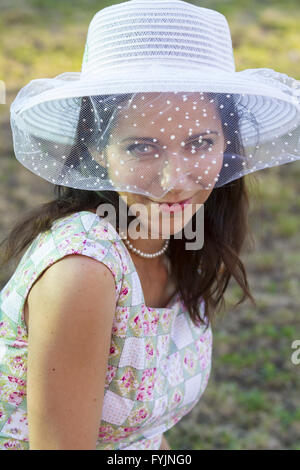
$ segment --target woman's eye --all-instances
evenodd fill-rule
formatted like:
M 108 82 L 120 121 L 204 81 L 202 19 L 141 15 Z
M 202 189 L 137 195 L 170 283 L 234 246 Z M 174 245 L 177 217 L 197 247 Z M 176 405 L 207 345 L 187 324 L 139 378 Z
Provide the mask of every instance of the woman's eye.
M 210 146 L 214 144 L 212 143 L 214 143 L 212 139 L 203 139 L 199 141 L 195 141 L 192 143 L 192 147 L 195 147 L 200 148 L 202 146 L 203 142 L 207 142 L 207 144 L 205 145 Z
M 150 155 L 153 151 L 153 146 L 146 144 L 133 144 L 126 149 L 130 152 L 137 151 L 138 154 L 143 155 Z M 150 152 L 149 150 L 150 148 Z
M 134 144 L 130 145 L 127 149 L 127 153 L 135 153 L 136 155 L 143 156 L 149 156 L 153 154 L 153 151 L 155 151 L 155 147 L 149 144 L 145 144 L 141 143 L 142 144 Z M 214 144 L 212 139 L 203 139 L 200 141 L 194 141 L 192 144 L 192 149 L 195 148 L 199 148 L 208 147 Z M 156 149 L 156 153 L 157 155 L 157 151 Z M 205 145 L 203 144 L 206 143 Z

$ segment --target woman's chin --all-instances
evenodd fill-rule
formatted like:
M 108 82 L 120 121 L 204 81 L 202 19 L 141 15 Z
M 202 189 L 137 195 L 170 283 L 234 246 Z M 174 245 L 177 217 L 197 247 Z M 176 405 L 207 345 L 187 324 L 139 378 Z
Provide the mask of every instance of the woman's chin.
M 144 236 L 145 234 L 150 238 L 158 238 L 166 239 L 173 235 L 181 232 L 188 223 L 190 221 L 191 217 L 187 219 L 183 220 L 183 213 L 181 217 L 175 214 L 167 218 L 165 217 L 160 217 L 155 220 L 149 218 L 146 224 L 143 220 L 140 219 L 141 224 Z

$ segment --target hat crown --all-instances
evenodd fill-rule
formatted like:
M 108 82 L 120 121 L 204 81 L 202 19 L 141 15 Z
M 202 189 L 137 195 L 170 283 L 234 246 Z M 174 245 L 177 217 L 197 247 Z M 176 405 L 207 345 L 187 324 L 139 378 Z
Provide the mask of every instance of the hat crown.
M 165 66 L 177 64 L 181 67 L 183 72 L 188 68 L 195 68 L 203 71 L 213 69 L 218 71 L 235 72 L 235 67 L 230 30 L 225 16 L 216 11 L 190 4 L 181 0 L 132 0 L 107 7 L 97 12 L 91 20 L 88 30 L 81 71 L 81 78 L 114 69 L 125 69 L 132 65 L 135 69 L 150 67 L 150 70 L 161 64 Z

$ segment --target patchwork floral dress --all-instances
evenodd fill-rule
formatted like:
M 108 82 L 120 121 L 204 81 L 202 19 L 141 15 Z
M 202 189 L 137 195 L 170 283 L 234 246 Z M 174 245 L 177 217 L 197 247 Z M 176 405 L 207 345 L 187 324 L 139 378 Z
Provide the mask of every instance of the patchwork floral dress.
M 163 433 L 174 425 L 195 406 L 207 386 L 211 368 L 212 344 L 212 332 L 210 324 L 196 326 L 192 323 L 178 293 L 165 308 L 151 308 L 146 306 L 139 277 L 127 248 L 112 225 L 93 212 L 81 211 L 56 220 L 48 231 L 38 235 L 25 252 L 12 276 L 0 293 L 0 449 L 29 449 L 26 391 L 28 336 L 24 319 L 24 306 L 27 295 L 34 282 L 44 270 L 66 255 L 80 254 L 99 260 L 109 268 L 114 276 L 116 293 L 116 307 L 112 330 L 109 357 L 107 367 L 103 407 L 96 450 L 129 449 L 159 449 Z M 202 319 L 204 306 L 203 300 L 200 308 Z

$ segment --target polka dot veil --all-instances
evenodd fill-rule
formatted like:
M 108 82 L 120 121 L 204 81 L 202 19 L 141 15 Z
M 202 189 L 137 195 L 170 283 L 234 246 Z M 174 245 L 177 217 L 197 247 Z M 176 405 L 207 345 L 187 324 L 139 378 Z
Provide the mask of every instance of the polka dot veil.
M 246 174 L 269 167 L 283 164 L 298 159 L 300 154 L 299 141 L 300 137 L 299 116 L 292 107 L 275 98 L 257 97 L 256 106 L 271 110 L 286 107 L 286 125 L 279 128 L 276 135 L 267 130 L 268 123 L 267 114 L 261 121 L 258 111 L 253 114 L 249 97 L 231 93 L 179 92 L 96 95 L 70 99 L 64 103 L 52 102 L 43 105 L 54 122 L 64 123 L 66 132 L 58 127 L 51 136 L 47 127 L 35 136 L 33 122 L 43 123 L 39 118 L 39 106 L 31 108 L 29 113 L 23 112 L 23 122 L 28 123 L 25 129 L 12 122 L 15 135 L 15 150 L 20 162 L 31 171 L 55 184 L 90 190 L 112 190 L 132 192 L 159 199 L 173 188 L 183 188 L 187 190 L 207 189 L 222 186 Z

